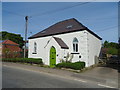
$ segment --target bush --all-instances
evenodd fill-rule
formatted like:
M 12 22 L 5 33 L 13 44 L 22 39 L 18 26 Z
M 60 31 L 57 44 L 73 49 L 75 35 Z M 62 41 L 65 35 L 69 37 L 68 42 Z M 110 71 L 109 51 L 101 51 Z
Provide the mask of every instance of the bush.
M 79 62 L 81 61 L 73 63 L 69 62 L 65 63 L 65 62 L 57 64 L 56 67 L 63 68 L 69 68 L 77 70 L 81 70 L 81 69 L 85 68 L 85 62 Z
M 118 53 L 118 49 L 114 48 L 109 48 L 107 52 L 108 54 L 117 55 Z
M 3 58 L 2 61 L 7 62 L 17 62 L 24 63 L 37 64 L 43 64 L 42 59 L 38 58 L 40 59 L 30 58 Z

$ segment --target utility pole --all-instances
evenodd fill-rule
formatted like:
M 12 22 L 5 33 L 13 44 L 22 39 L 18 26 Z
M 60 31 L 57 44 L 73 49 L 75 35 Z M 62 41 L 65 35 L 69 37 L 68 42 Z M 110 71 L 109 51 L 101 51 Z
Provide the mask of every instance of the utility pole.
M 25 35 L 24 48 L 24 59 L 26 56 L 26 49 L 27 37 L 27 33 L 28 29 L 27 31 L 28 27 L 28 16 L 25 17 L 26 22 L 25 31 Z

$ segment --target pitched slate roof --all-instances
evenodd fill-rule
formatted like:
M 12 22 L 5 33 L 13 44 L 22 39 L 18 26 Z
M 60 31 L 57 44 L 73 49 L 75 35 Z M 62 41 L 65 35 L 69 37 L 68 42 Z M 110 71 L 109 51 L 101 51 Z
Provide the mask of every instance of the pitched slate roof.
M 60 46 L 61 48 L 65 49 L 69 49 L 69 48 L 66 44 L 62 39 L 57 37 L 53 37 L 57 42 Z
M 101 38 L 86 27 L 76 20 L 77 19 L 72 18 L 72 19 L 65 20 L 57 23 L 40 32 L 28 38 L 31 39 L 41 37 L 49 36 L 54 35 L 60 34 L 73 32 L 78 31 L 86 30 L 101 40 Z

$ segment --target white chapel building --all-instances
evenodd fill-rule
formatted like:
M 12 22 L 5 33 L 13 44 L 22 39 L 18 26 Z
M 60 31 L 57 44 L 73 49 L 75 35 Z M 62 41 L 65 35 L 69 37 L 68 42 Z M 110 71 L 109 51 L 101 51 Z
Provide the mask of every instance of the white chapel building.
M 99 57 L 100 52 L 102 44 L 101 43 L 102 38 L 98 36 L 98 35 L 93 32 L 76 20 L 77 19 L 72 18 L 67 20 L 61 21 L 57 23 L 34 35 L 28 38 L 29 40 L 28 39 L 29 46 L 28 44 L 29 49 L 28 56 L 30 58 L 42 58 L 44 64 L 49 65 L 52 67 L 56 64 L 60 63 L 62 61 L 60 60 L 65 60 L 66 57 L 69 53 L 69 56 L 72 55 L 72 62 L 83 61 L 86 63 L 86 67 L 90 66 L 94 64 L 95 64 L 95 57 Z

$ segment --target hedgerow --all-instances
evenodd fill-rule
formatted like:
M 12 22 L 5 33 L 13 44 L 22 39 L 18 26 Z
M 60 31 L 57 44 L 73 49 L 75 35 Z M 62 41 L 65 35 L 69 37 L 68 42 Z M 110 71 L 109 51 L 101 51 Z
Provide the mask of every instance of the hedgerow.
M 57 64 L 56 67 L 63 68 L 69 68 L 77 70 L 81 70 L 81 69 L 85 68 L 85 62 L 82 62 L 78 61 L 80 62 L 75 62 L 73 63 L 69 62 L 65 62 Z
M 17 62 L 24 63 L 37 64 L 43 64 L 42 59 L 40 58 L 35 59 L 37 58 L 2 58 L 2 61 L 5 62 Z

